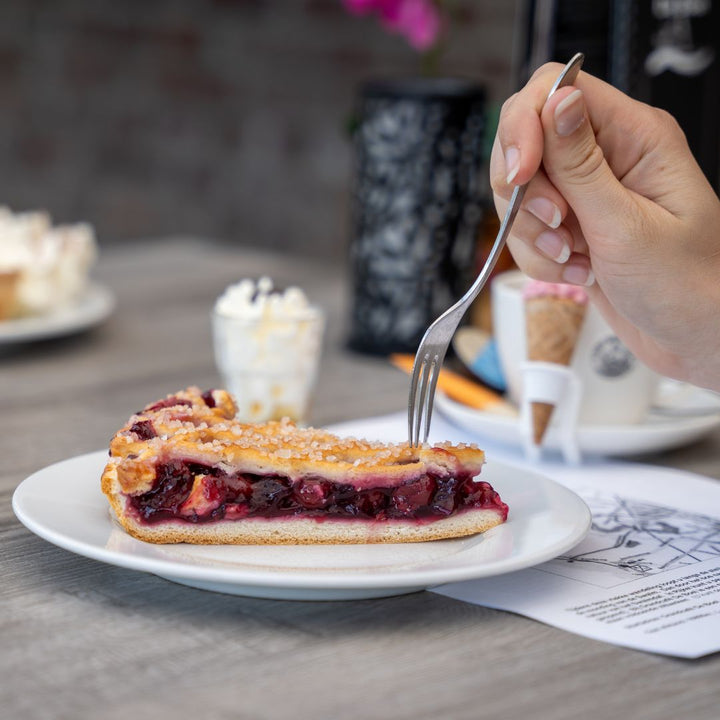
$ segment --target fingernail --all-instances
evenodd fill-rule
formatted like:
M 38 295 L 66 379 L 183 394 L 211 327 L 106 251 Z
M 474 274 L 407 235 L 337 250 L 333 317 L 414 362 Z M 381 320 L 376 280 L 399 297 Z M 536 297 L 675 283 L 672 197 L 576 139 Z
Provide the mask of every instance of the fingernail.
M 560 210 L 553 202 L 548 199 L 540 197 L 536 197 L 528 201 L 525 208 L 536 217 L 551 228 L 556 229 L 561 223 L 562 219 Z
M 538 236 L 535 241 L 535 246 L 541 253 L 560 264 L 564 264 L 570 256 L 571 252 L 569 246 L 564 239 L 559 233 L 549 231 L 545 231 Z
M 507 174 L 506 181 L 507 184 L 511 184 L 519 171 L 520 159 L 520 154 L 518 148 L 514 146 L 510 146 L 505 153 L 505 161 Z
M 574 132 L 584 121 L 584 106 L 582 93 L 578 88 L 559 103 L 556 108 L 554 114 L 556 131 L 559 136 L 567 136 Z
M 570 284 L 589 287 L 595 282 L 594 274 L 590 268 L 580 265 L 568 265 L 563 271 L 563 280 Z

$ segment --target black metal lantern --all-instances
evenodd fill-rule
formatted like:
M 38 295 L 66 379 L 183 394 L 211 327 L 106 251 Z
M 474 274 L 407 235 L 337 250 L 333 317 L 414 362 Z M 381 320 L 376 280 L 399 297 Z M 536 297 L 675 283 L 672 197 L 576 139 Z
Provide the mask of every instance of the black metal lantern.
M 349 248 L 352 281 L 350 347 L 358 351 L 381 354 L 393 352 L 414 352 L 428 324 L 465 292 L 473 275 L 477 232 L 482 213 L 480 171 L 485 120 L 483 88 L 460 79 L 417 79 L 370 83 L 362 89 L 355 139 L 357 165 L 353 199 L 353 234 Z

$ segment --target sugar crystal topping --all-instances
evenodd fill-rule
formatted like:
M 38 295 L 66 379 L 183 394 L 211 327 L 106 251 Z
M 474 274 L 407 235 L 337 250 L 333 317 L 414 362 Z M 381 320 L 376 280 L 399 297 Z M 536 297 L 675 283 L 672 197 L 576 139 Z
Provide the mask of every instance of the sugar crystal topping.
M 171 397 L 178 402 L 153 409 L 152 405 L 143 412 L 133 416 L 117 437 L 120 444 L 115 448 L 118 453 L 124 455 L 138 452 L 138 446 L 152 447 L 155 452 L 168 452 L 173 445 L 188 444 L 195 449 L 195 454 L 206 453 L 208 462 L 234 462 L 243 451 L 253 451 L 253 455 L 264 457 L 281 464 L 294 462 L 329 463 L 355 473 L 395 465 L 411 465 L 420 462 L 419 453 L 428 452 L 445 455 L 442 451 L 460 450 L 468 454 L 465 459 L 471 463 L 482 463 L 482 454 L 476 445 L 440 443 L 434 449 L 427 446 L 421 450 L 410 448 L 407 443 L 389 444 L 350 437 L 341 438 L 321 429 L 311 428 L 300 428 L 287 419 L 259 424 L 244 424 L 227 415 L 234 411 L 232 404 L 210 408 L 200 398 L 198 389 L 190 388 Z M 146 440 L 140 439 L 131 430 L 133 424 L 142 420 L 150 420 L 157 436 Z M 451 462 L 452 458 L 436 458 L 432 462 Z

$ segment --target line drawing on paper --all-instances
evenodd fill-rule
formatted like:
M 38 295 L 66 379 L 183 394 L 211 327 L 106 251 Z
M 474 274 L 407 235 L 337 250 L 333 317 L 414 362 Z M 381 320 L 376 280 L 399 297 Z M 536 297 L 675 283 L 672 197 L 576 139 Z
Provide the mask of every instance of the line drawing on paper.
M 601 587 L 609 588 L 635 579 L 652 576 L 681 567 L 720 557 L 720 519 L 614 495 L 605 495 L 593 490 L 581 495 L 590 508 L 592 515 L 592 526 L 586 538 L 571 550 L 537 569 Z

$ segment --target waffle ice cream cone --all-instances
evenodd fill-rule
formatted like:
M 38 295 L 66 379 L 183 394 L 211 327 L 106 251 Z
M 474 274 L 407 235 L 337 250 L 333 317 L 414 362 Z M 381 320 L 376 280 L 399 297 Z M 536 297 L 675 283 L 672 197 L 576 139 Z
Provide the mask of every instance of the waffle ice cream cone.
M 587 295 L 583 289 L 575 286 L 545 283 L 534 281 L 527 285 L 524 292 L 526 325 L 527 357 L 529 361 L 549 362 L 569 367 L 583 324 L 587 303 Z M 554 405 L 542 402 L 532 402 L 533 443 L 540 446 L 554 409 Z

